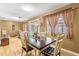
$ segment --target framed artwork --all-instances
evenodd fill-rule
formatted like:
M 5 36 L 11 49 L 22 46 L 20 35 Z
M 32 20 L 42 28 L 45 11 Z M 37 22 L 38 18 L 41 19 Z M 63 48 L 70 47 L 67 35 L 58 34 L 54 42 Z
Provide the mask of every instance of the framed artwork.
M 12 25 L 12 30 L 15 30 L 15 25 Z

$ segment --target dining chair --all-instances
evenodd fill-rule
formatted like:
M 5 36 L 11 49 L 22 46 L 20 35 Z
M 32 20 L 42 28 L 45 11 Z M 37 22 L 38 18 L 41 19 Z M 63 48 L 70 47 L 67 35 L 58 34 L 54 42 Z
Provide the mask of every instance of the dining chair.
M 24 50 L 26 52 L 26 56 L 30 54 L 31 56 L 31 53 L 33 49 L 34 48 L 30 47 L 27 43 L 27 39 L 28 40 L 26 36 L 25 38 L 25 34 L 21 33 L 20 32 L 20 37 L 22 45 L 22 54 L 20 55 L 23 55 Z
M 51 33 L 46 32 L 45 35 L 47 37 L 52 38 L 52 37 Z
M 1 33 L 2 31 L 2 37 L 4 38 L 8 38 L 8 34 L 6 30 L 2 30 Z
M 55 56 L 59 55 L 60 57 L 62 43 L 63 43 L 64 34 L 60 34 L 62 35 L 58 35 L 56 39 L 55 46 L 56 47 L 49 46 L 43 50 L 42 49 L 42 54 L 46 56 Z

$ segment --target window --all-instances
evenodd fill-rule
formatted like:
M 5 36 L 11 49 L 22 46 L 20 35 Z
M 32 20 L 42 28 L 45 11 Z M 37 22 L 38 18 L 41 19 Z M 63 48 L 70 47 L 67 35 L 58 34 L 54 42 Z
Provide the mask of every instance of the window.
M 58 18 L 58 19 L 55 29 L 55 34 L 62 34 L 62 33 L 66 34 L 67 32 L 67 27 L 63 19 L 63 17 L 62 17 Z
M 31 36 L 35 33 L 37 32 L 38 34 L 40 32 L 39 21 L 39 19 L 34 20 L 29 22 L 29 35 L 31 35 Z
M 48 18 L 46 18 L 46 31 L 49 33 L 51 33 L 51 27 L 48 21 Z

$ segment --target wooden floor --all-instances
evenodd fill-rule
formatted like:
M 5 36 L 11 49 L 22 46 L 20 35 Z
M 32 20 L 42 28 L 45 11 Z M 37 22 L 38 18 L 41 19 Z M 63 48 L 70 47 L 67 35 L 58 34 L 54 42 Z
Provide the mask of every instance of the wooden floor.
M 6 46 L 0 46 L 0 56 L 21 56 L 21 51 L 22 53 L 21 45 L 22 47 L 20 39 L 13 37 L 14 38 L 10 38 L 9 43 L 10 41 L 10 44 Z M 73 56 L 73 54 L 65 51 L 66 50 L 62 50 L 62 51 L 61 55 L 64 56 Z M 25 54 L 25 53 L 24 52 L 24 54 Z

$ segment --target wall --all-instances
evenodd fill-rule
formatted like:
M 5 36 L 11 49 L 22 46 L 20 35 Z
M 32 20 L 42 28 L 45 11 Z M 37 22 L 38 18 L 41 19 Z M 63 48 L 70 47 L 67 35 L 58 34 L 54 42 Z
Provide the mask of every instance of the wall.
M 0 20 L 0 26 L 3 30 L 4 28 L 10 36 L 15 36 L 16 35 L 18 30 L 22 29 L 21 26 L 22 28 L 21 23 L 17 22 L 11 21 Z M 12 25 L 15 25 L 16 30 L 15 28 L 14 32 L 12 29 Z
M 68 49 L 75 52 L 79 53 L 79 8 L 77 9 L 75 9 L 74 14 L 73 27 L 74 38 L 72 39 L 65 39 L 64 41 L 63 48 Z

